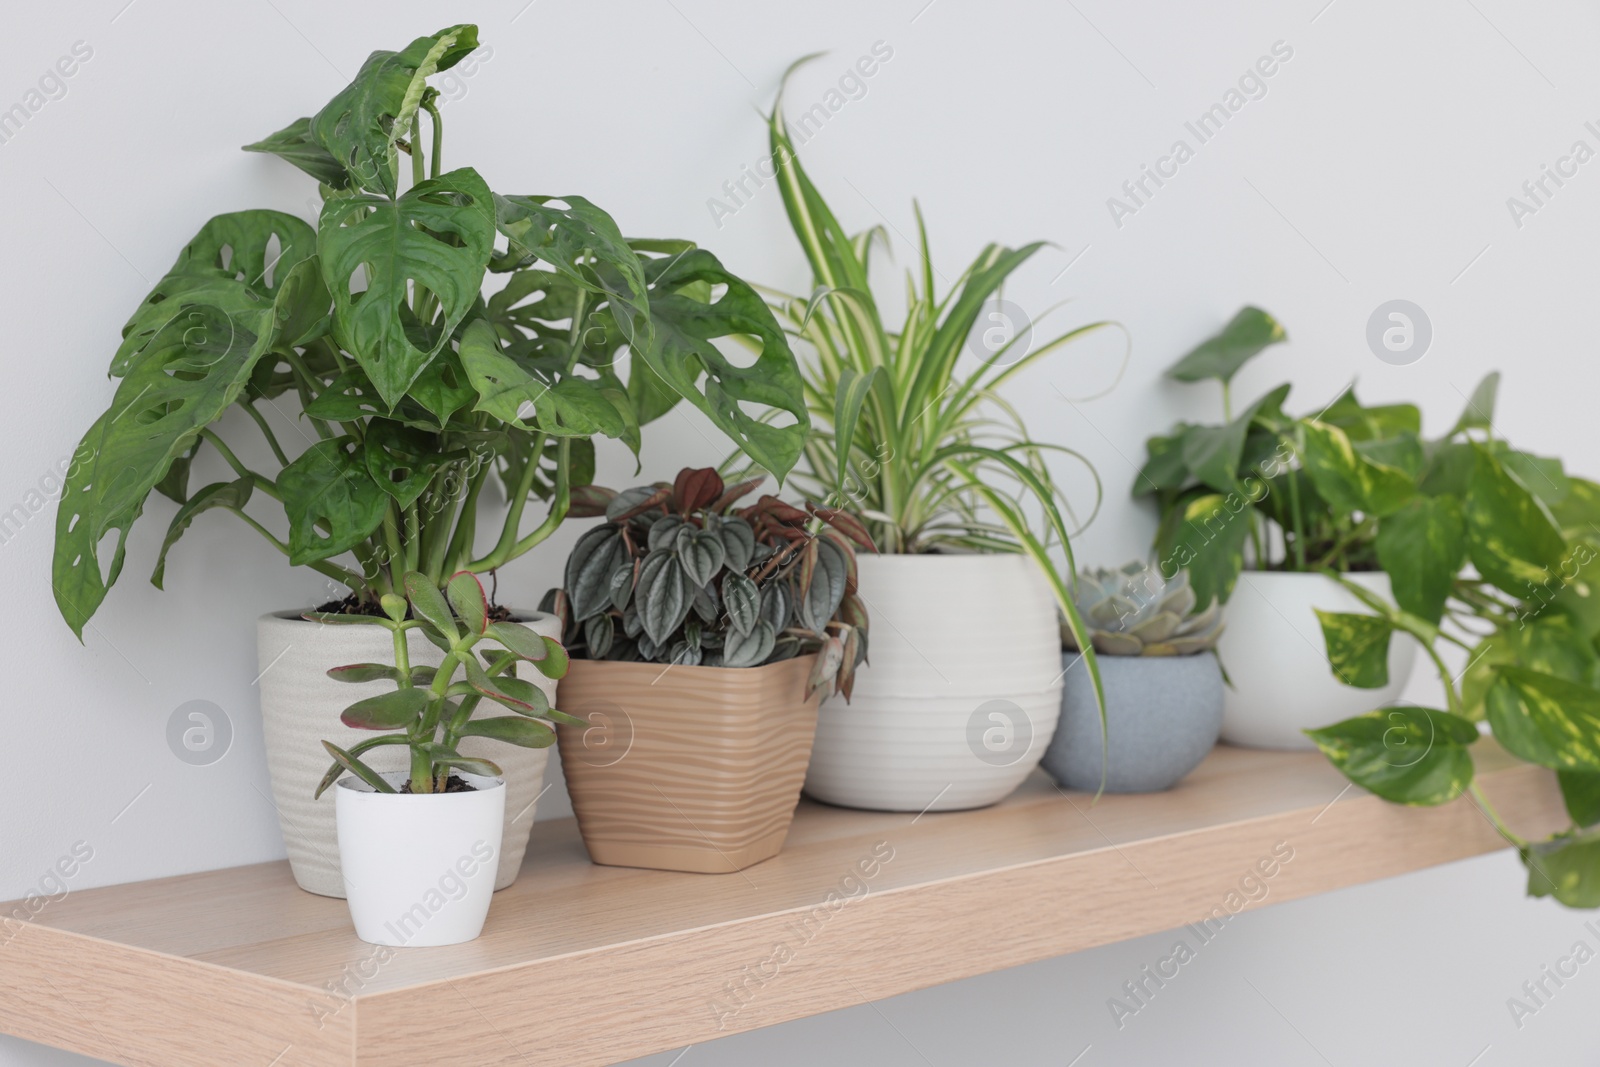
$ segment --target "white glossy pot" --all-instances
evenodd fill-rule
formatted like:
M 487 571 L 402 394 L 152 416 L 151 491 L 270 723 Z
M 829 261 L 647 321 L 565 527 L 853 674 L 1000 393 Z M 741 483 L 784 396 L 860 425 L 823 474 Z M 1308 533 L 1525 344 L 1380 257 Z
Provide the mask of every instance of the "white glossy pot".
M 359 939 L 372 944 L 400 947 L 442 946 L 469 941 L 480 935 L 490 905 L 501 848 L 507 793 L 502 779 L 457 773 L 474 789 L 444 794 L 383 794 L 351 776 L 340 780 L 334 790 L 337 831 L 346 899 Z M 398 788 L 408 776 L 400 772 L 383 776 Z
M 834 696 L 823 703 L 804 791 L 818 800 L 849 807 L 894 811 L 957 810 L 994 804 L 1012 792 L 1038 763 L 1056 731 L 1063 682 L 1056 606 L 1046 581 L 1031 560 L 1019 555 L 863 555 L 859 557 L 859 592 L 870 616 L 869 662 L 858 671 L 852 702 Z
M 1335 676 L 1327 658 L 1320 623 L 1314 610 L 1372 614 L 1355 595 L 1321 574 L 1244 571 L 1226 606 L 1226 627 L 1217 647 L 1232 687 L 1226 691 L 1222 739 L 1231 744 L 1257 748 L 1306 750 L 1316 747 L 1301 731 L 1325 726 L 1394 702 L 1405 688 L 1418 650 L 1414 639 L 1398 632 L 1389 643 L 1389 685 L 1371 690 L 1346 686 Z M 1388 576 L 1381 572 L 1354 572 L 1345 577 L 1387 601 L 1392 597 Z
M 349 703 L 393 689 L 390 682 L 347 683 L 330 680 L 325 673 L 330 667 L 363 662 L 394 662 L 390 632 L 376 626 L 326 626 L 304 620 L 297 611 L 263 615 L 258 622 L 258 666 L 264 737 L 274 800 L 295 880 L 306 891 L 333 897 L 344 896 L 332 789 L 316 800 L 312 795 L 331 762 L 320 742 L 359 737 L 339 720 Z M 491 759 L 504 770 L 508 825 L 495 882 L 496 889 L 511 885 L 520 869 L 549 757 L 548 749 L 526 749 L 483 738 L 462 738 L 461 753 Z M 408 757 L 404 746 L 374 748 L 361 758 L 380 773 L 406 770 Z M 409 632 L 408 650 L 413 664 L 438 666 L 443 654 L 416 631 Z M 521 611 L 518 619 L 542 635 L 560 638 L 559 623 L 553 616 Z M 520 671 L 554 702 L 556 682 L 530 669 Z

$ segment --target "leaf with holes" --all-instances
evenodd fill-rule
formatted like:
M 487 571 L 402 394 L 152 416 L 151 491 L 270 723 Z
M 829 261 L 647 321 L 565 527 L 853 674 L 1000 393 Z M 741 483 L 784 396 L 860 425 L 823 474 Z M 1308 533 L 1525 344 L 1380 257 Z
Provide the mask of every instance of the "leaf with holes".
M 316 443 L 281 472 L 277 482 L 290 523 L 289 543 L 291 563 L 299 565 L 329 558 L 356 546 L 380 527 L 388 507 L 388 496 L 369 473 L 353 438 L 341 437 Z M 320 522 L 326 525 L 326 531 L 317 529 Z
M 333 189 L 348 189 L 352 183 L 350 174 L 333 154 L 318 141 L 311 132 L 311 119 L 303 116 L 284 128 L 255 143 L 243 146 L 244 151 L 276 155 Z
M 111 406 L 86 433 L 69 467 L 57 515 L 52 581 L 58 608 L 78 636 L 119 574 L 124 557 L 127 532 L 142 510 L 146 498 L 174 461 L 188 452 L 201 430 L 214 423 L 242 391 L 255 364 L 272 342 L 270 306 L 249 320 L 231 318 L 209 305 L 194 305 L 160 329 L 118 387 Z M 102 572 L 99 554 L 101 540 L 114 529 L 119 533 L 109 566 Z
M 332 330 L 340 345 L 354 356 L 387 406 L 394 407 L 424 370 L 476 302 L 494 242 L 494 215 L 490 191 L 474 169 L 462 168 L 415 185 L 397 200 L 369 193 L 328 202 L 323 206 L 317 242 L 323 275 L 334 302 Z M 439 303 L 437 322 L 409 324 L 414 289 L 429 292 Z M 353 293 L 359 274 L 364 274 L 365 288 Z
M 174 515 L 159 551 L 157 562 L 151 577 L 152 584 L 158 588 L 163 588 L 165 562 L 169 551 L 188 529 L 198 514 L 220 507 L 240 515 L 253 493 L 253 481 L 249 478 L 241 478 L 235 481 L 212 483 L 195 493 Z
M 449 457 L 439 451 L 437 438 L 388 420 L 374 419 L 369 426 L 362 447 L 362 461 L 372 480 L 394 499 L 399 508 L 407 508 L 419 498 Z
M 392 197 L 397 193 L 397 140 L 409 137 L 427 77 L 453 66 L 478 47 L 476 26 L 458 25 L 415 40 L 400 52 L 381 50 L 371 53 L 353 80 L 310 120 L 310 133 L 359 186 Z

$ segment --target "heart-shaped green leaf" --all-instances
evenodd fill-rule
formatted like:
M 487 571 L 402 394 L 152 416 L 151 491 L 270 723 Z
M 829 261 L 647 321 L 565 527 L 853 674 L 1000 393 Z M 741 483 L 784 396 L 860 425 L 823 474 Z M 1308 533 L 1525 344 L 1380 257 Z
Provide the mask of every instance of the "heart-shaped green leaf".
M 1404 610 L 1435 624 L 1439 623 L 1457 573 L 1465 561 L 1466 549 L 1465 523 L 1460 501 L 1452 496 L 1418 496 L 1397 511 L 1383 518 L 1375 540 L 1379 562 L 1390 578 L 1396 602 Z
M 1435 805 L 1454 799 L 1471 783 L 1475 769 L 1468 748 L 1479 736 L 1474 724 L 1448 712 L 1420 707 L 1403 706 L 1384 708 L 1322 728 L 1306 731 L 1332 763 L 1358 785 L 1392 802 L 1414 805 Z
M 1388 620 L 1378 616 L 1344 613 L 1332 613 L 1315 609 L 1321 624 L 1327 655 L 1333 674 L 1345 684 L 1361 688 L 1381 688 L 1389 683 L 1388 654 L 1393 628 Z
M 1490 686 L 1486 698 L 1487 718 L 1497 740 L 1509 751 L 1527 761 L 1551 768 L 1600 771 L 1600 690 L 1564 679 L 1519 667 L 1500 667 L 1496 681 Z
M 1551 518 L 1534 496 L 1507 472 L 1491 450 L 1475 444 L 1476 463 L 1465 508 L 1469 552 L 1472 563 L 1483 577 L 1514 597 L 1523 598 L 1552 580 L 1560 566 L 1566 550 L 1565 542 Z
M 1168 369 L 1167 376 L 1182 381 L 1190 382 L 1212 379 L 1227 383 L 1245 363 L 1271 345 L 1288 340 L 1283 327 L 1268 313 L 1258 308 L 1247 306 L 1238 311 L 1219 333 L 1201 343 Z

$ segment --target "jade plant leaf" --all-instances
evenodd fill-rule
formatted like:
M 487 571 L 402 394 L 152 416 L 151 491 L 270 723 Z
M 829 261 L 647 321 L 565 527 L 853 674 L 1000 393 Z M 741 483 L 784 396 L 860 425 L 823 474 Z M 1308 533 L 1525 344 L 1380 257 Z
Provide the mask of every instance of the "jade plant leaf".
M 1380 616 L 1343 613 L 1331 613 L 1316 609 L 1324 637 L 1327 655 L 1333 674 L 1345 684 L 1360 688 L 1381 688 L 1389 683 L 1388 654 L 1393 628 L 1388 620 Z
M 1390 578 L 1396 602 L 1404 610 L 1435 624 L 1439 623 L 1457 573 L 1466 560 L 1466 532 L 1462 508 L 1458 499 L 1450 496 L 1418 496 L 1397 511 L 1383 518 L 1374 542 L 1379 562 Z
M 338 769 L 347 770 L 379 792 L 392 794 L 397 792 L 383 777 L 363 762 L 353 753 L 324 740 L 322 743 L 325 749 L 335 759 L 335 768 L 331 769 L 321 782 L 315 795 L 319 797 L 338 778 Z M 406 738 L 401 734 L 393 743 L 405 742 Z
M 478 47 L 476 26 L 460 24 L 417 39 L 400 52 L 381 50 L 372 52 L 350 84 L 326 104 L 309 122 L 310 133 L 361 188 L 393 197 L 397 190 L 397 139 L 409 136 L 426 78 L 455 65 Z
M 555 742 L 556 734 L 549 725 L 537 719 L 520 716 L 499 716 L 469 720 L 460 730 L 461 736 L 481 736 L 528 748 L 547 748 Z
M 451 608 L 444 594 L 420 572 L 411 571 L 402 578 L 406 595 L 412 606 L 413 613 L 430 627 L 439 634 L 449 639 L 454 639 L 460 636 Z
M 479 579 L 472 572 L 462 571 L 450 577 L 446 587 L 447 599 L 457 615 L 467 627 L 469 633 L 480 635 L 486 633 L 488 624 L 488 606 L 485 592 Z
M 544 659 L 548 654 L 546 639 L 528 627 L 515 622 L 502 621 L 490 623 L 487 630 L 489 636 L 521 659 L 534 662 Z
M 1469 552 L 1472 563 L 1483 577 L 1506 592 L 1521 599 L 1550 581 L 1561 564 L 1567 545 L 1548 512 L 1525 487 L 1512 477 L 1489 449 L 1473 445 L 1477 460 L 1465 509 Z
M 280 473 L 277 483 L 290 524 L 289 540 L 290 562 L 296 565 L 327 559 L 353 547 L 379 528 L 386 512 L 388 497 L 383 488 L 370 476 L 354 438 L 342 437 L 317 442 Z
M 1245 307 L 1238 312 L 1220 332 L 1199 345 L 1167 370 L 1167 376 L 1180 381 L 1191 382 L 1214 379 L 1227 384 L 1244 364 L 1268 347 L 1288 339 L 1282 326 L 1267 312 L 1255 307 Z
M 1486 698 L 1487 718 L 1497 740 L 1508 750 L 1526 761 L 1553 768 L 1600 771 L 1600 692 L 1591 687 L 1532 670 L 1509 665 L 1499 669 L 1496 681 L 1490 686 Z
M 390 730 L 409 726 L 427 707 L 429 700 L 428 690 L 414 688 L 402 688 L 358 701 L 347 707 L 341 715 L 341 721 L 347 726 L 357 729 Z
M 1380 709 L 1319 729 L 1306 731 L 1332 763 L 1357 784 L 1390 801 L 1412 805 L 1436 805 L 1456 798 L 1473 781 L 1474 765 L 1468 748 L 1479 736 L 1474 724 L 1449 712 L 1421 707 L 1400 706 Z
M 323 207 L 316 243 L 324 278 L 334 302 L 332 330 L 340 345 L 354 356 L 386 405 L 394 407 L 447 341 L 476 301 L 493 247 L 495 230 L 492 195 L 480 176 L 472 168 L 462 168 L 415 185 L 396 200 L 370 193 L 329 201 Z M 421 298 L 424 291 L 439 301 L 438 321 L 417 322 L 407 301 Z

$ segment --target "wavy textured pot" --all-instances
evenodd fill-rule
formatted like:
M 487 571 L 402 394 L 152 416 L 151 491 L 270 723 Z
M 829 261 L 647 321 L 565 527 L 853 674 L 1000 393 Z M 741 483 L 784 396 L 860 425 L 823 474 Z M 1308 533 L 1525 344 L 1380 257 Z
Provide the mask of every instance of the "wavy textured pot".
M 370 944 L 411 947 L 450 945 L 470 941 L 480 934 L 490 905 L 501 847 L 507 793 L 503 779 L 455 772 L 475 788 L 469 791 L 419 795 L 379 793 L 354 777 L 340 780 L 333 792 L 345 894 L 358 938 Z M 407 778 L 404 772 L 384 775 L 391 784 L 399 787 Z
M 1208 653 L 1183 656 L 1098 656 L 1106 700 L 1105 789 L 1113 793 L 1157 792 L 1172 787 L 1197 766 L 1217 743 L 1223 715 L 1223 681 L 1216 657 Z M 1102 769 L 1102 725 L 1088 673 L 1079 663 L 1079 653 L 1064 653 L 1065 674 L 1060 725 L 1043 759 L 1043 767 L 1064 787 L 1093 793 L 1100 788 Z
M 1217 647 L 1232 686 L 1226 693 L 1222 740 L 1245 747 L 1309 750 L 1315 746 L 1301 731 L 1325 726 L 1393 702 L 1405 688 L 1413 667 L 1418 645 L 1410 636 L 1396 633 L 1389 646 L 1389 685 L 1372 690 L 1346 686 L 1332 673 L 1315 610 L 1372 614 L 1351 592 L 1321 574 L 1244 571 L 1227 605 L 1227 625 Z M 1388 576 L 1381 572 L 1354 572 L 1344 576 L 1387 601 L 1392 596 Z
M 592 860 L 599 864 L 729 874 L 780 852 L 797 804 L 815 730 L 818 696 L 805 693 L 814 655 L 754 668 L 729 668 L 574 660 L 559 687 L 559 708 L 590 721 L 589 727 L 559 725 L 558 749 L 577 821 Z
M 320 743 L 355 733 L 341 723 L 339 714 L 353 701 L 393 689 L 389 682 L 343 683 L 325 677 L 328 668 L 358 662 L 392 662 L 393 644 L 388 630 L 366 626 L 326 626 L 302 619 L 297 611 L 263 615 L 258 622 L 258 657 L 263 727 L 273 795 L 294 877 L 302 889 L 325 896 L 344 897 L 336 832 L 334 792 L 313 800 L 315 788 L 331 763 Z M 523 749 L 480 737 L 462 739 L 461 753 L 491 759 L 505 772 L 508 815 L 495 889 L 512 885 L 520 868 L 548 760 L 548 750 Z M 362 759 L 379 772 L 402 771 L 408 767 L 407 750 L 401 745 L 370 750 Z M 409 632 L 408 648 L 413 664 L 438 666 L 443 654 L 416 631 Z M 559 623 L 553 616 L 524 611 L 518 618 L 542 635 L 560 638 Z M 531 670 L 521 671 L 553 699 L 556 683 Z
M 815 799 L 848 807 L 893 811 L 956 810 L 990 805 L 1010 794 L 1039 762 L 1057 727 L 1062 683 L 1057 608 L 1045 580 L 1030 560 L 1020 555 L 863 555 L 858 556 L 860 593 L 870 616 L 869 662 L 858 671 L 852 701 L 829 697 L 820 710 L 817 738 L 804 790 Z

